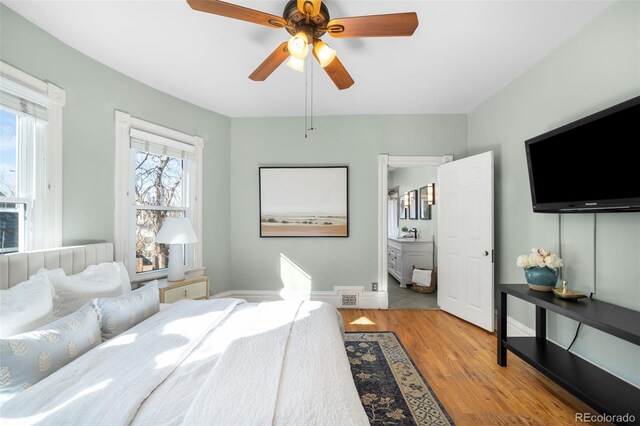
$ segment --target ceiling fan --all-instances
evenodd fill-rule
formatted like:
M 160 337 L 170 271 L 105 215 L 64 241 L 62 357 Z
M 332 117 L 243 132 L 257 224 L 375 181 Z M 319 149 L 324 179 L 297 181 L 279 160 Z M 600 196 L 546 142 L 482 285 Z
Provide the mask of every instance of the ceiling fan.
M 340 91 L 348 88 L 355 82 L 337 57 L 336 52 L 320 39 L 326 33 L 336 38 L 412 36 L 419 23 L 415 12 L 330 19 L 328 8 L 321 0 L 289 0 L 281 17 L 241 6 L 216 0 L 186 0 L 191 8 L 195 10 L 254 23 L 273 28 L 285 28 L 292 36 L 289 41 L 281 44 L 263 61 L 249 77 L 255 81 L 263 81 L 280 65 L 288 58 L 287 65 L 300 72 L 304 72 L 304 60 L 309 52 L 309 47 L 313 46 L 313 55 Z

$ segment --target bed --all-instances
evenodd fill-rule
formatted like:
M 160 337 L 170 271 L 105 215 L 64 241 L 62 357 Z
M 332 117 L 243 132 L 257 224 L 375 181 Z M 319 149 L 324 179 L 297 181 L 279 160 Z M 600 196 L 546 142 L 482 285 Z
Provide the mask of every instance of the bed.
M 369 423 L 361 404 L 352 378 L 335 308 L 322 302 L 286 301 L 251 304 L 239 299 L 212 299 L 205 301 L 184 300 L 171 305 L 126 331 L 89 351 L 8 401 L 0 409 L 0 421 L 4 424 L 27 424 L 192 425 L 317 424 L 364 425 Z M 72 274 L 93 263 L 112 260 L 112 245 L 106 244 L 0 257 L 0 286 L 10 287 L 39 268 L 64 267 Z

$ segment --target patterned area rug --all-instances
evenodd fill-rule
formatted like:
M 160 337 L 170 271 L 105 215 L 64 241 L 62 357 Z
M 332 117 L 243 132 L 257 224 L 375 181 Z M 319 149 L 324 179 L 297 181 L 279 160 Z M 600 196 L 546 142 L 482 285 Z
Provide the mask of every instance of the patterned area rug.
M 363 405 L 371 424 L 398 425 L 453 425 L 453 422 L 417 368 L 397 337 L 393 332 L 375 332 L 371 333 L 347 332 L 345 336 L 345 345 L 355 383 Z

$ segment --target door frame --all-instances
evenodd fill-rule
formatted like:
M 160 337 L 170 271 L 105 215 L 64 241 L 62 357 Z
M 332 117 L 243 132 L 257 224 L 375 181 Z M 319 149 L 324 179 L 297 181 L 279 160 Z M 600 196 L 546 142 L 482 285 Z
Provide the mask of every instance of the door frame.
M 409 167 L 438 166 L 453 161 L 453 155 L 425 156 L 394 156 L 387 154 L 378 154 L 378 275 L 379 290 L 378 299 L 378 307 L 381 309 L 388 309 L 388 283 L 387 250 L 388 230 L 387 226 L 388 216 L 388 171 L 389 167 Z

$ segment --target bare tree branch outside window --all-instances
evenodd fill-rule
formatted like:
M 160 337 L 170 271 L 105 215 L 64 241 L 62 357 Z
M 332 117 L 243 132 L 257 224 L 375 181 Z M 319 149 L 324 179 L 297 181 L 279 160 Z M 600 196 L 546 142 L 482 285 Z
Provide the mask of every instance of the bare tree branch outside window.
M 147 152 L 135 151 L 135 192 L 137 209 L 136 214 L 136 273 L 168 268 L 168 246 L 164 244 L 156 244 L 155 239 L 166 217 L 184 217 L 186 208 L 183 190 L 183 160 L 172 157 L 155 154 Z

